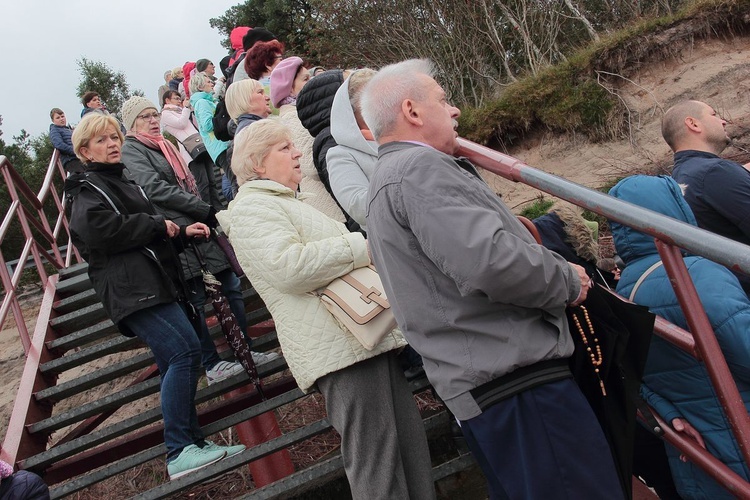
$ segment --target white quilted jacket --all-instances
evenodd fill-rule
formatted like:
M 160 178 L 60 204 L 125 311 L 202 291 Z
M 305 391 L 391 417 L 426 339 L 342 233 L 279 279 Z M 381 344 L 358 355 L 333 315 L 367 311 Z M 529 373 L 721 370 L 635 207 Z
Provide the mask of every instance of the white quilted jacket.
M 280 343 L 287 362 L 300 388 L 307 393 L 321 376 L 402 346 L 406 344 L 399 330 L 394 330 L 373 351 L 367 351 L 324 307 L 319 298 L 309 293 L 356 268 L 370 264 L 364 237 L 359 233 L 349 233 L 343 224 L 330 218 L 296 198 L 292 189 L 270 180 L 258 180 L 245 183 L 227 209 L 216 216 L 229 237 L 242 267 L 274 318 Z

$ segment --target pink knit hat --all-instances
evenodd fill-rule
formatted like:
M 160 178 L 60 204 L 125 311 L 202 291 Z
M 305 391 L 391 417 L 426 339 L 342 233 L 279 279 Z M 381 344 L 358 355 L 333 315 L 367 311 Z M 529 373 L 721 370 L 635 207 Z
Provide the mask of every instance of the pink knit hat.
M 289 57 L 282 60 L 273 70 L 270 76 L 270 95 L 273 106 L 278 108 L 281 101 L 290 95 L 295 77 L 299 67 L 303 64 L 303 60 L 298 57 Z

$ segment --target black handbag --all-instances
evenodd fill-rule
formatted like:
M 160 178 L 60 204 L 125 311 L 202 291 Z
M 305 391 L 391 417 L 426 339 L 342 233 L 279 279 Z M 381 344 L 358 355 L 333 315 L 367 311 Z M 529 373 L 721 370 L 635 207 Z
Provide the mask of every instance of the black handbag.
M 200 133 L 197 132 L 187 137 L 184 141 L 180 141 L 183 146 L 191 157 L 192 159 L 196 159 L 202 154 L 206 152 L 207 150 Z
M 571 332 L 576 348 L 570 359 L 571 370 L 578 385 L 594 411 L 612 451 L 614 461 L 626 499 L 632 497 L 632 475 L 637 406 L 640 399 L 640 388 L 656 316 L 645 307 L 628 302 L 599 285 L 590 289 L 582 307 L 576 306 L 567 309 Z

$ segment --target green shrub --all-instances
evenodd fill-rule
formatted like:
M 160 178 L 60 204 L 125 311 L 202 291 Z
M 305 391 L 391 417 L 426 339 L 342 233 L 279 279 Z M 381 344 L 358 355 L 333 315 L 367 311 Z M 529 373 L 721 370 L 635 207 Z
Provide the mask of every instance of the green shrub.
M 536 218 L 546 214 L 554 204 L 554 201 L 544 197 L 543 195 L 539 195 L 539 197 L 533 202 L 522 209 L 520 215 L 527 218 L 532 220 Z

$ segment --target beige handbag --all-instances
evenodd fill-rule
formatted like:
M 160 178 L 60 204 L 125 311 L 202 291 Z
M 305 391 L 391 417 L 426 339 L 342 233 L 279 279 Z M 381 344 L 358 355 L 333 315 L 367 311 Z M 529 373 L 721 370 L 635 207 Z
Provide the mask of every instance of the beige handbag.
M 375 268 L 371 265 L 366 267 L 358 268 L 343 276 L 334 280 L 327 286 L 315 291 L 325 306 L 357 339 L 365 349 L 370 350 L 374 349 L 386 335 L 396 327 L 396 322 L 388 301 L 381 281 Z

